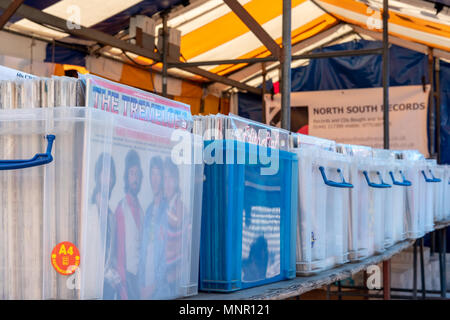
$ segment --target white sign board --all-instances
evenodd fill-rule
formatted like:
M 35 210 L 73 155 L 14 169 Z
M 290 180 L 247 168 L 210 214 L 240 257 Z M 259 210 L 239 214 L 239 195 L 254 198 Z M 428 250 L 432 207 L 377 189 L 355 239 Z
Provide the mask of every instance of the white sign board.
M 382 88 L 370 88 L 366 89 L 358 89 L 298 92 L 291 93 L 291 107 L 308 107 L 308 127 L 310 135 L 333 140 L 339 143 L 371 146 L 377 148 L 383 148 L 383 99 Z M 428 156 L 427 139 L 427 114 L 429 90 L 429 84 L 423 91 L 423 86 L 404 86 L 390 87 L 389 92 L 390 149 L 417 149 L 424 155 Z M 277 95 L 272 98 L 267 94 L 266 99 L 267 112 L 266 119 L 271 119 L 281 107 L 281 96 Z

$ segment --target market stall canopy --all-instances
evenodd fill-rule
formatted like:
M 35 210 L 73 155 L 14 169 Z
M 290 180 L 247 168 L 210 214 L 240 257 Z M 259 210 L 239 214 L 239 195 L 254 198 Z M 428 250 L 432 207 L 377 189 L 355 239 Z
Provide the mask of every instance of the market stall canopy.
M 140 14 L 155 17 L 161 21 L 157 13 L 170 8 L 168 26 L 181 30 L 181 62 L 188 62 L 269 57 L 272 53 L 223 0 L 192 0 L 188 1 L 172 0 L 145 1 L 133 0 L 28 0 L 23 3 L 60 18 L 71 20 L 79 13 L 79 21 L 82 26 L 92 28 L 125 39 L 130 17 Z M 325 45 L 348 41 L 350 37 L 361 37 L 372 39 L 381 34 L 381 22 L 382 0 L 292 0 L 292 42 L 293 54 L 304 53 Z M 438 14 L 434 3 L 429 1 L 411 0 L 389 0 L 389 34 L 403 41 L 446 52 L 450 52 L 450 9 L 445 6 Z M 281 44 L 282 28 L 282 0 L 240 0 L 238 1 L 276 43 Z M 94 41 L 79 39 L 67 33 L 44 24 L 37 24 L 27 19 L 20 18 L 19 14 L 11 19 L 8 29 L 69 43 L 76 43 L 91 47 L 96 45 Z M 261 64 L 239 63 L 241 64 L 209 65 L 200 67 L 213 73 L 229 77 L 238 81 L 247 81 L 252 85 L 260 85 L 261 79 L 254 80 L 256 75 L 261 74 Z M 104 53 L 123 57 L 122 51 L 112 48 L 104 48 Z M 170 70 L 182 76 L 196 78 L 190 73 L 177 68 Z M 152 64 L 153 60 L 140 58 L 136 55 L 132 55 L 134 60 Z M 276 80 L 278 73 L 277 69 L 267 76 Z M 306 60 L 295 60 L 292 67 L 300 65 Z M 275 61 L 267 64 L 268 67 L 279 64 Z M 223 84 L 220 89 L 230 87 Z

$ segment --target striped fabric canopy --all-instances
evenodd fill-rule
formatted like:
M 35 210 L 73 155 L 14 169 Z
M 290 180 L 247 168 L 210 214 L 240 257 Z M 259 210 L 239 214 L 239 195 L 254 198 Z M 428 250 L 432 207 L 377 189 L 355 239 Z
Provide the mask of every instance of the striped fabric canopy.
M 137 14 L 152 15 L 166 8 L 172 8 L 168 22 L 169 26 L 181 30 L 181 47 L 182 61 L 192 62 L 199 61 L 262 57 L 269 56 L 270 52 L 222 0 L 190 0 L 190 5 L 182 6 L 187 1 L 173 0 L 143 1 L 137 0 L 41 0 L 37 1 L 27 0 L 25 4 L 38 8 L 53 15 L 70 20 L 74 14 L 74 4 L 80 9 L 81 25 L 94 28 L 115 35 L 128 27 L 130 17 Z M 357 30 L 366 30 L 373 33 L 381 33 L 381 16 L 382 0 L 292 0 L 292 38 L 293 54 L 306 52 L 326 44 L 343 42 L 352 38 L 361 37 L 372 39 L 368 33 L 362 33 Z M 433 3 L 419 0 L 389 0 L 389 35 L 417 44 L 449 52 L 450 48 L 450 11 L 446 7 L 437 15 Z M 244 7 L 277 43 L 281 44 L 282 30 L 282 0 L 238 0 Z M 27 20 L 14 17 L 8 28 L 21 32 L 28 32 L 48 38 L 93 45 L 92 42 L 74 38 L 65 33 Z M 254 76 L 261 73 L 261 65 L 237 64 L 239 65 L 226 65 L 206 66 L 202 68 L 221 75 L 226 75 L 240 81 L 246 81 L 251 85 L 261 84 L 261 77 Z M 195 76 L 181 70 L 172 70 L 182 76 L 196 78 Z M 278 77 L 278 70 L 273 70 L 268 76 L 276 81 Z M 293 67 L 306 63 L 303 59 L 293 62 Z M 118 50 L 110 49 L 109 54 L 120 53 Z M 278 63 L 266 63 L 269 69 Z M 133 56 L 134 58 L 146 62 L 150 60 Z M 217 88 L 223 90 L 226 86 L 218 84 Z

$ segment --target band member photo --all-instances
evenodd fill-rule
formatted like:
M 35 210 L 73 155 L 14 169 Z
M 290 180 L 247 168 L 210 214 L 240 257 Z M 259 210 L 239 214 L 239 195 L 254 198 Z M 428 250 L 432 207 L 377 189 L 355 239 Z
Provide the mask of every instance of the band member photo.
M 86 226 L 88 229 L 86 233 L 87 237 L 86 242 L 86 256 L 83 270 L 86 270 L 85 275 L 85 288 L 91 288 L 90 292 L 84 292 L 89 297 L 95 297 L 98 293 L 98 274 L 104 271 L 103 292 L 103 299 L 116 299 L 116 292 L 115 288 L 120 279 L 115 269 L 115 218 L 113 213 L 109 206 L 109 200 L 116 182 L 116 171 L 114 161 L 109 153 L 101 153 L 96 162 L 94 175 L 95 181 L 95 186 L 90 201 L 90 207 L 88 213 Z M 104 242 L 106 237 L 105 253 L 103 251 Z M 105 257 L 104 261 L 100 258 Z
M 143 224 L 144 214 L 143 210 L 139 202 L 138 195 L 141 188 L 143 175 L 139 155 L 135 150 L 131 150 L 126 154 L 125 161 L 124 181 L 125 189 L 125 196 L 119 203 L 116 209 L 117 233 L 117 269 L 121 279 L 120 286 L 120 299 L 139 299 L 138 272 L 140 249 L 140 239 L 141 225 Z
M 167 281 L 166 274 L 165 254 L 167 242 L 167 225 L 168 221 L 167 212 L 167 202 L 164 196 L 163 187 L 163 159 L 159 156 L 155 156 L 150 160 L 149 169 L 149 179 L 153 197 L 152 201 L 146 211 L 142 232 L 141 245 L 141 254 L 139 267 L 141 290 L 141 299 L 150 299 L 153 297 L 159 297 L 164 294 L 164 288 Z
M 180 177 L 178 165 L 177 167 L 169 157 L 165 159 L 164 166 L 164 172 L 163 176 L 164 182 L 164 196 L 167 202 L 167 217 L 168 221 L 167 226 L 167 241 L 165 257 L 167 272 L 166 295 L 172 295 L 177 294 L 177 277 L 178 271 L 181 266 L 181 253 L 183 227 L 188 227 L 183 225 L 183 215 L 185 211 L 180 189 Z

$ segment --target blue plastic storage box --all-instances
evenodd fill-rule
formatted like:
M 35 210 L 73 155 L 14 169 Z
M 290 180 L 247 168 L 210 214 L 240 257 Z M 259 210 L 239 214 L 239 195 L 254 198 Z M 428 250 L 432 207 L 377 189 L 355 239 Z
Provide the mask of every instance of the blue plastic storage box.
M 217 140 L 213 141 L 205 141 L 205 150 L 214 143 L 215 152 L 223 153 L 224 164 L 215 163 L 211 164 L 205 163 L 204 171 L 205 175 L 203 201 L 200 259 L 200 290 L 209 291 L 229 292 L 292 278 L 296 276 L 296 238 L 298 175 L 298 157 L 293 153 L 231 140 Z M 261 168 L 268 168 L 270 164 L 264 165 L 257 156 L 261 152 L 275 158 L 271 161 L 279 161 L 278 171 L 272 175 L 261 175 Z M 226 153 L 233 160 L 231 164 L 225 164 Z M 250 161 L 256 157 L 257 161 L 250 165 Z M 277 158 L 275 152 L 279 152 Z

